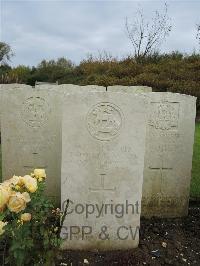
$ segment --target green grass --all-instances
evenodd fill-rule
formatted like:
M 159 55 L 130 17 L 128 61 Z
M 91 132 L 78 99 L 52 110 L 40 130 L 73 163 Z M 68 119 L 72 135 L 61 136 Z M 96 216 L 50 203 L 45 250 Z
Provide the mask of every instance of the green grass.
M 198 123 L 196 124 L 195 137 L 194 147 L 193 156 L 193 161 L 192 174 L 192 178 L 190 192 L 191 197 L 200 197 L 200 123 Z
M 196 124 L 195 137 L 194 148 L 193 159 L 192 178 L 191 185 L 191 189 L 190 193 L 191 197 L 200 197 L 200 123 L 198 123 Z M 2 178 L 1 153 L 1 145 L 0 147 L 0 182 Z

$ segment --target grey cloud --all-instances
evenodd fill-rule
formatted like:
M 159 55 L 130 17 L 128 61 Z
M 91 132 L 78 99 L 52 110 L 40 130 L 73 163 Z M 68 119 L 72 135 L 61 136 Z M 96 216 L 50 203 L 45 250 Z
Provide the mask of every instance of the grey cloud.
M 77 2 L 63 1 L 2 1 L 2 41 L 8 42 L 13 48 L 16 55 L 13 59 L 13 65 L 19 64 L 34 65 L 38 64 L 44 58 L 49 59 L 64 56 L 78 63 L 88 53 L 97 53 L 98 50 L 106 50 L 117 56 L 123 56 L 131 53 L 132 47 L 125 33 L 124 23 L 126 16 L 132 17 L 139 5 L 143 8 L 145 16 L 150 19 L 154 10 L 163 8 L 164 3 L 156 1 L 134 2 L 136 1 L 103 1 L 87 2 L 81 1 Z M 179 50 L 185 52 L 192 52 L 195 47 L 195 25 L 198 21 L 199 17 L 200 3 L 196 1 L 184 2 L 175 1 L 177 2 L 169 1 L 169 16 L 172 18 L 173 30 L 167 41 L 162 47 L 161 51 L 166 51 Z

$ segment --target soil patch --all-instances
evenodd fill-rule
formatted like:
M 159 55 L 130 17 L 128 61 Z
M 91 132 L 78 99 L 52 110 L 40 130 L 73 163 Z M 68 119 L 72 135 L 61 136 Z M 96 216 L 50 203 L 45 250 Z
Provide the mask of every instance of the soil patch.
M 139 246 L 137 249 L 125 251 L 103 252 L 82 252 L 66 251 L 62 253 L 60 258 L 56 265 L 66 265 L 70 266 L 79 265 L 100 265 L 105 266 L 118 265 L 122 266 L 135 265 L 152 265 L 156 266 L 163 265 L 200 265 L 200 204 L 192 202 L 191 201 L 188 216 L 183 218 L 169 219 L 163 219 L 153 218 L 149 220 L 143 218 L 141 219 L 140 242 Z

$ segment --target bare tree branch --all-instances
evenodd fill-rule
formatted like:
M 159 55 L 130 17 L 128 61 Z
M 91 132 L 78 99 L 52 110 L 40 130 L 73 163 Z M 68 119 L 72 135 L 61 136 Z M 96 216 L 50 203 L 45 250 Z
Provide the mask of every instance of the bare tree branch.
M 150 22 L 144 19 L 144 15 L 142 10 L 138 9 L 131 24 L 127 17 L 125 23 L 125 27 L 129 40 L 130 40 L 134 50 L 134 56 L 137 58 L 141 58 L 151 54 L 157 50 L 165 40 L 169 34 L 172 28 L 170 20 L 168 16 L 168 11 L 167 4 L 165 4 L 164 12 L 162 13 L 156 11 Z
M 2 65 L 8 63 L 11 59 L 11 57 L 15 54 L 12 51 L 11 47 L 9 47 L 11 46 L 3 42 L 0 42 L 0 64 Z

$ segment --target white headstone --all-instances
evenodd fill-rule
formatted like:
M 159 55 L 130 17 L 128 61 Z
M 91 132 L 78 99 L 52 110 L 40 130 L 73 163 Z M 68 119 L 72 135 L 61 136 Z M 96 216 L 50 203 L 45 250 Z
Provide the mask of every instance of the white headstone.
M 77 93 L 84 92 L 89 92 L 93 91 L 96 92 L 100 91 L 101 92 L 105 92 L 106 90 L 106 88 L 102 86 L 94 85 L 90 85 L 82 86 L 70 84 L 63 84 L 58 86 L 65 92 L 63 93 L 75 93 L 79 92 Z
M 0 133 L 1 131 L 1 120 L 2 106 L 2 91 L 3 87 L 1 83 L 0 85 Z
M 145 93 L 152 92 L 152 88 L 147 86 L 128 86 L 116 85 L 114 86 L 108 86 L 107 91 L 112 92 L 117 92 L 134 93 Z
M 196 98 L 191 96 L 172 93 L 152 93 L 147 95 L 150 97 L 150 103 L 148 113 L 149 114 L 147 128 L 147 132 L 145 160 L 142 208 L 142 215 L 146 217 L 156 216 L 163 217 L 176 217 L 188 215 L 188 206 L 192 164 L 193 146 L 195 126 L 196 102 Z
M 35 87 L 42 86 L 53 86 L 58 85 L 58 82 L 54 83 L 46 82 L 42 82 L 36 81 L 35 83 Z
M 179 94 L 162 92 L 164 93 L 155 92 L 147 94 L 150 99 L 148 110 L 149 117 L 147 125 L 144 177 L 143 189 L 142 212 L 142 216 L 149 217 L 153 216 L 164 217 L 177 217 L 187 215 L 188 211 L 188 207 L 190 186 L 193 148 L 195 126 L 196 104 L 196 98 L 191 96 Z M 108 87 L 108 91 L 135 92 L 135 90 L 125 86 L 114 86 Z
M 2 142 L 2 165 L 3 179 L 9 178 L 15 174 L 20 175 L 27 174 L 35 168 L 41 167 L 45 168 L 48 176 L 47 183 L 47 193 L 54 198 L 56 203 L 60 203 L 61 153 L 61 129 L 62 107 L 62 102 L 64 95 L 72 91 L 76 93 L 84 91 L 106 91 L 105 87 L 93 85 L 87 86 L 80 86 L 68 84 L 62 85 L 40 84 L 33 88 L 24 84 L 3 84 L 0 88 L 1 103 L 0 114 L 3 113 L 3 122 L 2 126 L 3 128 L 1 136 Z
M 66 199 L 70 199 L 68 214 L 62 230 L 62 237 L 66 239 L 62 248 L 72 249 L 91 250 L 108 250 L 133 248 L 137 247 L 139 239 L 138 233 L 140 222 L 140 204 L 142 188 L 146 124 L 145 117 L 146 100 L 144 95 L 135 95 L 117 93 L 101 92 L 70 94 L 65 98 L 64 103 L 62 129 L 62 159 L 61 182 L 61 194 L 62 206 L 65 205 Z
M 47 88 L 40 89 L 29 87 L 31 86 L 20 85 L 19 87 L 7 88 L 3 93 L 2 129 L 1 135 L 2 143 L 2 164 L 3 178 L 6 179 L 11 177 L 14 175 L 23 175 L 32 172 L 34 168 L 45 168 L 48 177 L 47 180 L 47 193 L 54 198 L 56 202 L 59 202 L 60 193 L 61 143 L 61 108 L 60 99 L 56 92 Z
M 25 86 L 27 85 L 17 83 L 13 83 L 11 84 L 0 84 L 0 133 L 1 131 L 1 116 L 3 105 L 3 101 L 2 103 L 3 99 L 3 91 L 4 91 L 9 88 L 16 88 L 24 86 Z

